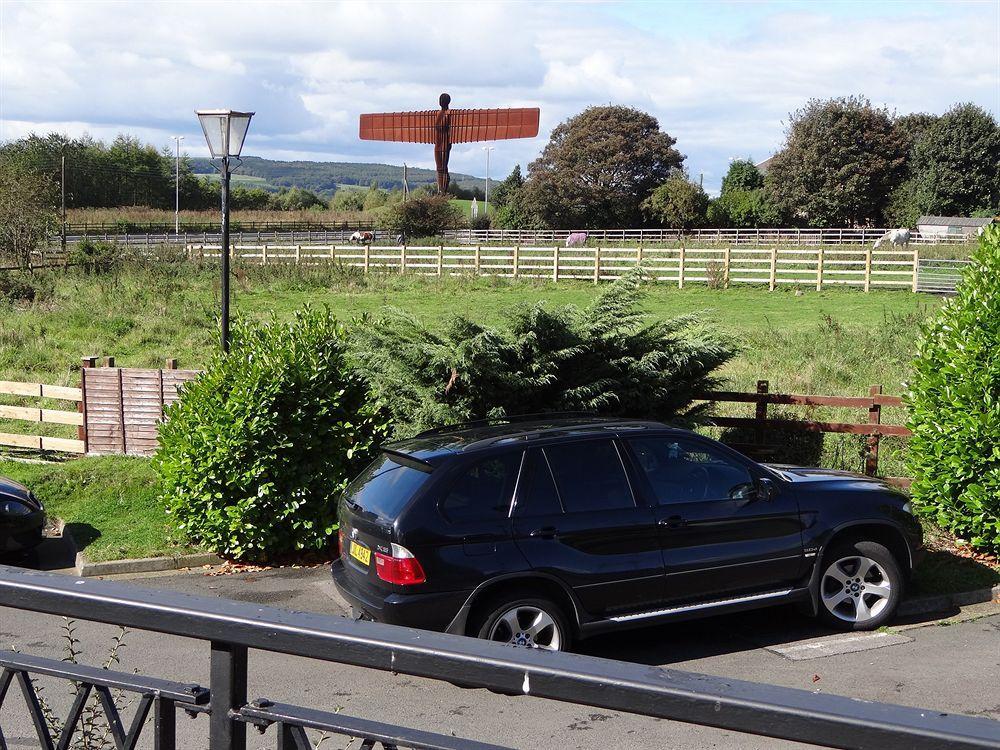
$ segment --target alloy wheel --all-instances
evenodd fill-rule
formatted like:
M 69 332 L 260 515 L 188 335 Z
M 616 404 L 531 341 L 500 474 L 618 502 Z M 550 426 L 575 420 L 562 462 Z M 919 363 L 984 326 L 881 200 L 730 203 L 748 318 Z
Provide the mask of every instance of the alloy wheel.
M 840 558 L 828 566 L 823 575 L 820 588 L 822 602 L 829 613 L 846 622 L 864 623 L 877 617 L 889 605 L 893 592 L 889 577 L 882 565 L 868 557 L 856 555 Z
M 562 640 L 559 626 L 551 615 L 538 607 L 527 605 L 520 605 L 507 610 L 496 620 L 489 633 L 489 640 L 508 644 L 513 647 L 533 648 L 556 651 L 560 651 Z

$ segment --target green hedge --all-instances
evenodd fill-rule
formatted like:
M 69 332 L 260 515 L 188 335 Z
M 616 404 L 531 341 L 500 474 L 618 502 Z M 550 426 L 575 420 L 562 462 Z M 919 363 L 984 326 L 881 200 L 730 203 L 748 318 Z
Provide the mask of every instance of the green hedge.
M 184 388 L 180 401 L 168 409 L 166 423 L 160 428 L 160 449 L 154 459 L 163 482 L 163 499 L 183 531 L 193 540 L 219 553 L 237 559 L 259 559 L 300 550 L 325 550 L 337 528 L 335 500 L 342 487 L 363 468 L 386 435 L 386 425 L 368 397 L 368 386 L 346 359 L 345 329 L 329 313 L 306 309 L 288 323 L 238 321 L 229 356 L 216 355 L 205 373 Z
M 910 443 L 909 462 L 914 481 L 912 488 L 915 506 L 939 525 L 968 540 L 977 549 L 1000 552 L 1000 227 L 992 226 L 984 234 L 956 294 L 923 329 L 907 398 L 910 426 L 914 433 Z

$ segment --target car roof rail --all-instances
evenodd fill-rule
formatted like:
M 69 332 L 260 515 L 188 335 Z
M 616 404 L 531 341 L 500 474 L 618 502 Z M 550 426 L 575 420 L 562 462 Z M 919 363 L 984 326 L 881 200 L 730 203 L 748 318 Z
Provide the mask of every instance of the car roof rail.
M 551 411 L 543 412 L 485 418 L 444 425 L 426 430 L 421 432 L 413 437 L 419 438 L 466 429 L 492 425 L 513 424 L 549 418 L 559 418 L 563 419 L 578 418 L 584 418 L 596 421 L 606 420 L 611 421 L 619 421 L 614 417 L 603 417 L 592 412 L 582 411 Z
M 471 450 L 517 440 L 529 440 L 560 435 L 566 435 L 572 432 L 577 432 L 607 430 L 634 430 L 647 429 L 651 426 L 670 427 L 654 420 L 640 419 L 622 419 L 605 417 L 594 419 L 554 431 L 547 431 L 543 429 L 533 429 L 502 435 L 486 437 L 467 445 L 464 450 Z

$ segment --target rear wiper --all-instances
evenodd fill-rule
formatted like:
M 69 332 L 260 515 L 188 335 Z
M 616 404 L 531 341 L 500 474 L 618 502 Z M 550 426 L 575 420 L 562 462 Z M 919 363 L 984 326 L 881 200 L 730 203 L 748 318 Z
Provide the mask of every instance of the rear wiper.
M 392 461 L 403 466 L 411 468 L 427 473 L 431 473 L 434 469 L 433 465 L 426 461 L 400 451 L 385 448 L 380 450 Z

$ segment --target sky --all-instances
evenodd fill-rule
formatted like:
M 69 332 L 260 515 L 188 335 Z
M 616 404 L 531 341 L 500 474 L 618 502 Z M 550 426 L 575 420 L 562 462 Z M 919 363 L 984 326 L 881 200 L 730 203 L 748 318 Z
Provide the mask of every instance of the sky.
M 126 131 L 160 147 L 172 146 L 171 135 L 184 135 L 183 153 L 208 156 L 193 110 L 222 107 L 255 111 L 243 153 L 277 159 L 366 161 L 434 167 L 430 146 L 359 141 L 359 113 L 434 108 L 442 90 L 452 94 L 452 107 L 538 106 L 542 113 L 538 138 L 497 142 L 491 156 L 491 177 L 504 177 L 516 163 L 525 167 L 542 151 L 553 127 L 590 105 L 622 104 L 648 111 L 674 139 L 690 174 L 714 193 L 732 158 L 762 161 L 781 147 L 789 114 L 813 99 L 860 94 L 895 112 L 943 112 L 957 102 L 972 101 L 1000 117 L 1000 0 L 957 2 L 530 2 L 268 2 L 42 1 L 0 0 L 0 141 L 51 131 L 106 139 Z M 484 176 L 486 159 L 480 144 L 463 144 L 452 149 L 451 170 Z

